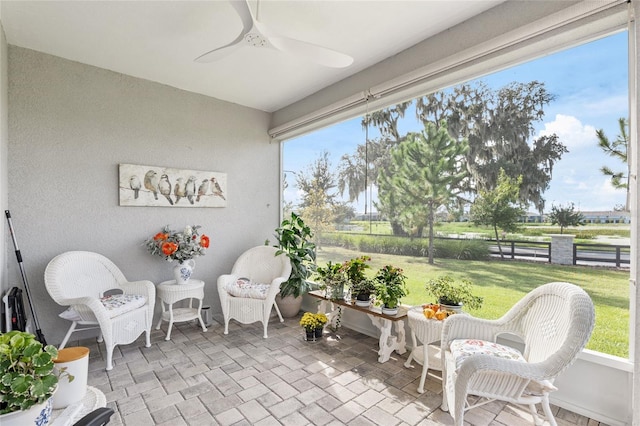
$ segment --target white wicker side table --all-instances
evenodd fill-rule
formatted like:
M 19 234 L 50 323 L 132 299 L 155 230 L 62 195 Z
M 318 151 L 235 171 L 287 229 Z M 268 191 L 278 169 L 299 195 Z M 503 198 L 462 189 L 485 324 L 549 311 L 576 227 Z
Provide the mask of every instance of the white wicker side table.
M 418 392 L 423 393 L 426 376 L 428 369 L 441 370 L 441 359 L 440 348 L 430 344 L 441 341 L 441 336 L 443 321 L 432 319 L 428 319 L 424 316 L 422 306 L 417 306 L 410 309 L 407 314 L 411 332 L 413 348 L 405 364 L 405 368 L 410 368 L 413 358 L 419 364 L 423 366 Z M 419 346 L 416 338 L 423 344 Z
M 190 279 L 187 284 L 176 284 L 176 280 L 167 281 L 160 283 L 157 288 L 157 295 L 161 303 L 162 309 L 162 313 L 155 329 L 160 329 L 162 321 L 169 321 L 167 335 L 165 340 L 169 341 L 173 324 L 177 322 L 183 322 L 197 319 L 203 331 L 207 331 L 201 316 L 201 312 L 204 295 L 204 283 L 202 280 Z M 189 303 L 188 307 L 180 308 L 173 308 L 173 304 L 184 299 L 189 299 Z M 193 305 L 193 299 L 198 299 L 199 303 L 197 309 Z

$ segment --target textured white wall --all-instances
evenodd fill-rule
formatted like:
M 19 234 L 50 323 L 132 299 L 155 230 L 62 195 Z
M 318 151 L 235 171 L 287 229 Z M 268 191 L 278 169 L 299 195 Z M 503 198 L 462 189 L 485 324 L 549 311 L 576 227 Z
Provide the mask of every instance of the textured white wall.
M 51 300 L 44 286 L 43 275 L 46 265 L 56 255 L 67 250 L 85 250 L 98 252 L 113 260 L 130 280 L 149 279 L 157 283 L 172 278 L 170 264 L 148 254 L 141 244 L 167 223 L 178 230 L 188 224 L 200 224 L 213 242 L 206 256 L 197 258 L 194 277 L 206 281 L 205 303 L 211 305 L 214 313 L 220 310 L 214 283 L 218 275 L 229 270 L 239 253 L 270 238 L 279 221 L 279 145 L 269 141 L 266 131 L 269 119 L 267 113 L 18 47 L 9 46 L 9 206 L 42 329 L 49 342 L 59 344 L 69 323 L 56 317 L 62 309 Z M 127 163 L 226 172 L 228 180 L 228 208 L 118 207 L 118 163 Z M 20 283 L 16 260 L 9 258 L 9 279 Z
M 8 87 L 7 75 L 8 49 L 2 23 L 0 18 L 0 206 L 4 220 L 4 212 L 7 208 L 8 198 L 8 192 L 7 188 L 8 182 L 8 162 L 7 158 L 8 142 L 8 97 L 7 93 Z M 0 297 L 3 296 L 8 287 L 7 270 L 7 258 L 6 254 L 7 228 L 4 222 L 0 229 Z

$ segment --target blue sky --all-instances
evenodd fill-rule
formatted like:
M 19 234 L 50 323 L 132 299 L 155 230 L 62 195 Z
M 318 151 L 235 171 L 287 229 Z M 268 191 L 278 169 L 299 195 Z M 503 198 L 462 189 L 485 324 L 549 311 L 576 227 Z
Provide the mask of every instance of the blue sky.
M 548 91 L 555 96 L 555 100 L 545 108 L 545 118 L 536 124 L 536 137 L 545 134 L 556 133 L 569 150 L 554 167 L 550 188 L 545 192 L 546 210 L 550 210 L 552 204 L 565 205 L 572 202 L 582 211 L 611 210 L 616 205 L 625 204 L 625 191 L 614 189 L 607 178 L 599 171 L 602 166 L 607 165 L 615 171 L 622 171 L 626 166 L 619 161 L 605 155 L 597 145 L 596 130 L 602 128 L 610 139 L 615 139 L 618 134 L 618 117 L 628 117 L 628 75 L 627 32 L 622 32 L 486 76 L 479 78 L 491 87 L 499 88 L 513 81 L 526 82 L 534 80 L 544 82 Z M 360 117 L 284 142 L 283 169 L 299 172 L 306 169 L 325 150 L 329 152 L 332 168 L 336 169 L 343 154 L 354 152 L 356 145 L 365 141 Z M 400 125 L 401 132 L 420 130 L 422 126 L 410 112 Z M 288 175 L 289 189 L 284 193 L 285 200 L 296 204 L 298 197 L 294 176 Z M 364 195 L 355 206 L 359 213 L 364 210 Z M 370 129 L 370 137 L 375 136 Z

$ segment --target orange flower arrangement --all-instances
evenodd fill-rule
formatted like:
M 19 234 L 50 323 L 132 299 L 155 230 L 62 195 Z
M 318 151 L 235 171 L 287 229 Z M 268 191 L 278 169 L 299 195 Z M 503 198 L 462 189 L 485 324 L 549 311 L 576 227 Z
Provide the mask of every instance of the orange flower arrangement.
M 175 260 L 182 262 L 205 254 L 205 250 L 210 246 L 210 238 L 206 235 L 201 235 L 197 232 L 200 226 L 186 226 L 182 232 L 172 231 L 168 225 L 151 239 L 145 241 L 146 249 L 153 255 L 157 255 L 169 261 Z

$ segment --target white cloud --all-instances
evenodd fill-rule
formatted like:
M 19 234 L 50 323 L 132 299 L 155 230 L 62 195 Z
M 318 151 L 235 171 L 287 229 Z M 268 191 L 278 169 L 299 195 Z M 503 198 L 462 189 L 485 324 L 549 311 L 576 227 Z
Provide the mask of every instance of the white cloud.
M 596 129 L 590 125 L 583 125 L 580 120 L 573 116 L 561 114 L 556 114 L 555 120 L 544 124 L 544 129 L 540 130 L 538 137 L 548 135 L 555 133 L 559 137 L 559 141 L 565 145 L 570 150 L 585 147 L 592 147 L 597 145 Z
M 582 105 L 586 114 L 599 115 L 601 116 L 607 114 L 616 114 L 621 117 L 628 116 L 628 94 L 625 93 L 620 95 L 601 98 L 592 99 L 583 103 Z
M 611 210 L 617 205 L 624 205 L 626 194 L 624 190 L 615 189 L 611 184 L 609 179 L 604 178 L 587 188 L 580 188 L 581 195 L 578 198 L 581 206 L 581 210 L 586 211 L 594 211 Z
M 625 196 L 625 192 L 614 188 L 608 178 L 592 174 L 582 173 L 578 170 L 571 169 L 557 179 L 561 184 L 552 184 L 551 189 L 544 194 L 548 202 L 546 207 L 547 211 L 553 204 L 566 204 L 572 202 L 582 211 L 591 211 L 612 210 L 617 204 L 624 204 Z

